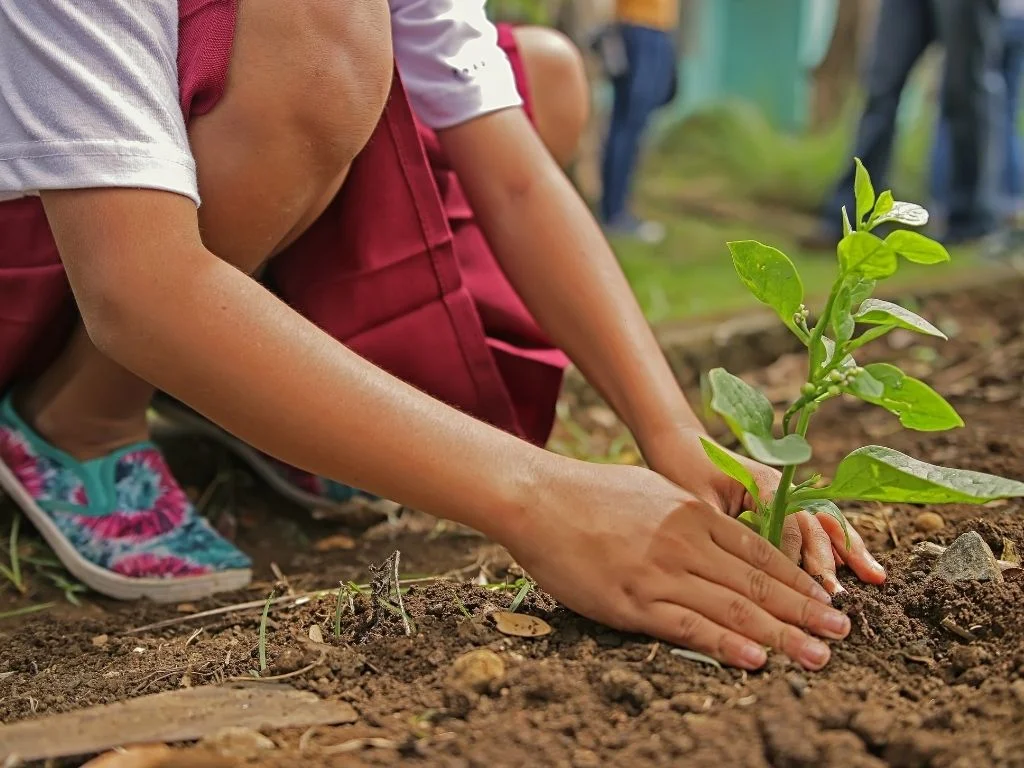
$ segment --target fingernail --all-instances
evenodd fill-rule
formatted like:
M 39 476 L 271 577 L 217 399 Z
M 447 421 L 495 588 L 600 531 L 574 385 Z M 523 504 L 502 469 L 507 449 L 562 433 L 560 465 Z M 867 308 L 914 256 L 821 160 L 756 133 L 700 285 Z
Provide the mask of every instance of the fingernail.
M 825 604 L 831 604 L 831 596 L 828 591 L 819 584 L 815 582 L 809 596 L 814 599 Z
M 869 555 L 869 561 L 871 570 L 880 575 L 885 575 L 885 569 L 879 562 Z
M 819 669 L 825 665 L 829 659 L 830 651 L 827 645 L 816 640 L 811 639 L 805 646 L 801 658 L 802 663 L 806 666 L 813 669 Z
M 841 584 L 834 573 L 828 572 L 822 575 L 822 580 L 827 591 L 833 596 L 845 591 L 844 587 Z
M 766 663 L 767 659 L 767 655 L 764 649 L 758 645 L 751 643 L 745 645 L 741 651 L 740 657 L 743 664 L 751 669 L 758 669 Z
M 850 632 L 850 623 L 849 619 L 845 614 L 835 611 L 827 611 L 822 618 L 822 632 L 836 639 L 842 639 Z

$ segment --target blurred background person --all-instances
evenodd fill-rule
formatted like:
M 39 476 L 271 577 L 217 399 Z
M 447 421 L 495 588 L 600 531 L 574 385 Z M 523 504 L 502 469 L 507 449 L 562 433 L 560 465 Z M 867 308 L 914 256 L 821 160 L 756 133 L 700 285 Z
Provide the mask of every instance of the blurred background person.
M 998 0 L 882 0 L 867 76 L 867 100 L 858 127 L 853 155 L 861 158 L 879 189 L 887 187 L 900 98 L 912 69 L 932 42 L 939 41 L 945 49 L 946 63 L 941 89 L 942 119 L 948 124 L 950 140 L 949 200 L 945 237 L 947 243 L 962 243 L 994 234 L 999 227 L 997 183 L 1001 130 L 996 117 L 1004 95 L 1001 78 L 991 76 L 998 69 L 1002 48 L 1002 31 Z M 816 233 L 803 244 L 810 248 L 833 248 L 842 236 L 841 220 L 836 213 L 844 204 L 853 217 L 853 166 L 852 162 L 827 203 Z
M 995 74 L 1001 79 L 1005 95 L 1001 109 L 997 115 L 997 125 L 1000 132 L 1001 151 L 998 155 L 1000 171 L 998 176 L 1000 205 L 998 209 L 1000 214 L 1009 225 L 1016 228 L 1021 225 L 1024 214 L 1024 161 L 1018 124 L 1022 78 L 1024 71 L 1024 0 L 1001 0 L 1000 11 L 1003 18 L 1003 48 L 999 69 Z M 952 179 L 951 136 L 949 123 L 939 112 L 931 162 L 930 189 L 935 212 L 946 217 L 950 204 Z
M 661 224 L 642 220 L 635 216 L 630 207 L 630 198 L 642 140 L 653 112 L 673 101 L 677 88 L 677 56 L 675 35 L 679 21 L 679 0 L 617 0 L 615 23 L 599 36 L 598 47 L 614 89 L 614 100 L 602 162 L 602 193 L 600 212 L 603 223 L 610 234 L 635 237 L 647 242 L 660 242 L 666 231 Z

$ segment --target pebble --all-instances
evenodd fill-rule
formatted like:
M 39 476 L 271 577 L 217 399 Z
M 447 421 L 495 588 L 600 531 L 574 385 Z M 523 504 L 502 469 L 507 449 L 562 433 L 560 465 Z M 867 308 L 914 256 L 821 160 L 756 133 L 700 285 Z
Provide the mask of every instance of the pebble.
M 101 648 L 106 646 L 109 640 L 109 636 L 106 634 L 102 634 L 92 638 L 91 643 L 94 647 Z
M 917 515 L 914 521 L 915 528 L 922 533 L 933 533 L 942 530 L 945 526 L 945 521 L 942 516 L 934 512 L 926 511 Z
M 480 694 L 496 691 L 505 678 L 506 670 L 504 662 L 499 655 L 488 649 L 476 649 L 462 655 L 453 662 L 449 675 L 449 683 L 452 687 Z
M 993 552 L 977 531 L 969 531 L 956 539 L 940 556 L 933 571 L 933 575 L 951 583 L 970 581 L 990 581 L 1003 582 L 1003 577 Z

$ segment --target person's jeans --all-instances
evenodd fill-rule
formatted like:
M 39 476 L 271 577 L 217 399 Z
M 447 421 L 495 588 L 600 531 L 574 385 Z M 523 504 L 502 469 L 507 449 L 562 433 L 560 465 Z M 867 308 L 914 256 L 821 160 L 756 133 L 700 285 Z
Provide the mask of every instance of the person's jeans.
M 951 189 L 947 236 L 955 240 L 984 234 L 997 227 L 997 183 L 1000 152 L 995 114 L 1002 96 L 1001 84 L 993 76 L 1001 51 L 1001 18 L 998 12 L 998 0 L 883 0 L 867 80 L 868 99 L 858 127 L 854 155 L 861 158 L 879 190 L 887 186 L 900 97 L 910 72 L 928 46 L 938 39 L 946 49 L 946 71 L 942 88 L 942 112 L 949 121 L 951 138 Z M 838 236 L 841 232 L 839 209 L 845 204 L 852 215 L 854 210 L 853 191 L 854 169 L 852 163 L 837 186 L 825 213 L 825 226 Z
M 1020 105 L 1020 94 L 1024 72 L 1024 17 L 1003 19 L 1003 41 L 1004 45 L 1001 70 L 1005 93 L 1000 122 L 1002 152 L 1001 159 L 1003 163 L 999 189 L 1001 203 L 1000 213 L 1008 217 L 1024 211 L 1024 162 L 1021 139 L 1017 124 Z M 951 178 L 951 138 L 949 125 L 939 114 L 932 152 L 930 190 L 933 202 L 944 212 L 949 206 Z
M 601 215 L 604 222 L 613 225 L 629 216 L 627 207 L 642 137 L 652 114 L 671 100 L 675 86 L 676 58 L 674 42 L 670 32 L 649 28 L 624 24 L 620 28 L 628 63 L 628 71 L 613 80 L 614 92 L 614 104 L 605 147 L 602 169 L 603 193 L 601 203 Z

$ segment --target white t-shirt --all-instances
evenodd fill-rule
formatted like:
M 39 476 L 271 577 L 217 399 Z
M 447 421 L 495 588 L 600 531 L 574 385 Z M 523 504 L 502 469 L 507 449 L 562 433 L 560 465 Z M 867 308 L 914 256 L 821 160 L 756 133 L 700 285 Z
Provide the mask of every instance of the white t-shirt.
M 195 168 L 178 99 L 177 68 L 178 4 L 167 0 L 0 0 L 0 200 L 35 194 L 40 190 L 97 187 L 139 187 L 177 192 L 199 202 Z M 508 59 L 497 44 L 497 31 L 484 14 L 484 0 L 390 0 L 395 56 L 413 107 L 426 124 L 440 130 L 497 110 L 522 104 Z

